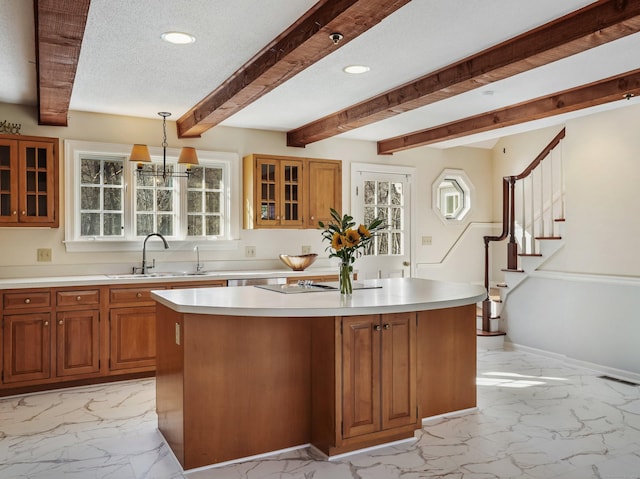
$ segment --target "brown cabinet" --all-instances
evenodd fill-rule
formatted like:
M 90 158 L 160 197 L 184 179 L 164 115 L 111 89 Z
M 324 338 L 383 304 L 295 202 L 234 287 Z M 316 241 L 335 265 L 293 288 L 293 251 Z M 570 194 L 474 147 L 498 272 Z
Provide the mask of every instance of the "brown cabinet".
M 59 227 L 59 216 L 57 211 L 58 201 L 58 139 L 12 135 L 0 135 L 0 226 L 40 226 Z
M 4 317 L 3 358 L 3 383 L 12 384 L 46 380 L 57 381 L 62 378 L 80 375 L 94 374 L 99 372 L 99 322 L 100 314 L 99 310 L 100 300 L 99 289 L 54 291 L 39 289 L 4 293 L 3 298 Z M 51 304 L 51 297 L 56 298 L 55 306 Z
M 245 156 L 243 165 L 244 203 L 244 228 L 316 228 L 318 220 L 329 218 L 329 208 L 341 209 L 342 184 L 341 173 L 341 162 L 333 160 L 324 160 L 256 154 Z
M 399 313 L 397 314 L 360 316 L 342 318 L 342 379 L 343 395 L 342 413 L 343 428 L 342 437 L 346 439 L 407 426 L 415 427 L 417 421 L 416 374 L 416 313 Z
M 400 313 L 329 318 L 313 318 L 312 323 L 312 348 L 311 352 L 312 368 L 312 424 L 311 443 L 326 454 L 330 456 L 382 443 L 412 437 L 415 430 L 420 427 L 419 419 L 417 383 L 418 366 L 416 353 L 417 321 L 415 312 Z
M 47 312 L 33 312 L 18 314 L 5 314 L 3 318 L 3 383 L 13 383 L 46 379 L 51 378 L 51 315 Z
M 55 291 L 56 310 L 56 337 L 55 341 L 56 365 L 56 377 L 65 378 L 80 375 L 95 374 L 100 372 L 100 288 L 83 289 L 75 288 L 73 289 L 63 289 Z
M 339 213 L 341 212 L 342 190 L 342 181 L 341 162 L 329 160 L 323 160 L 309 159 L 306 171 L 308 180 L 305 183 L 309 186 L 306 190 L 307 194 L 308 215 L 307 217 L 306 226 L 312 228 L 317 228 L 319 220 L 326 224 L 331 221 L 330 208 L 336 209 Z
M 146 287 L 126 287 L 110 288 L 110 302 L 109 321 L 110 353 L 109 370 L 116 370 L 146 368 L 152 370 L 155 366 L 156 340 L 155 309 L 155 303 L 151 297 L 151 290 L 165 289 L 161 286 L 150 286 Z

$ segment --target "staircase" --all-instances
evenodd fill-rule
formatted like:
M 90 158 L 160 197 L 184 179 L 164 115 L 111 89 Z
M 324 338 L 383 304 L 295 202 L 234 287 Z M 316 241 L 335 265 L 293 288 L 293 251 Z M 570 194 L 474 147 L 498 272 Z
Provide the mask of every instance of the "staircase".
M 499 236 L 484 236 L 485 254 L 485 272 L 484 285 L 488 295 L 478 306 L 478 338 L 487 344 L 486 350 L 501 347 L 506 332 L 500 330 L 500 311 L 509 294 L 528 276 L 552 256 L 563 244 L 561 232 L 564 221 L 564 194 L 562 149 L 558 147 L 565 135 L 563 128 L 521 174 L 503 177 L 502 231 Z M 504 271 L 504 281 L 492 287 L 489 282 L 489 247 L 491 243 L 507 240 L 507 265 Z

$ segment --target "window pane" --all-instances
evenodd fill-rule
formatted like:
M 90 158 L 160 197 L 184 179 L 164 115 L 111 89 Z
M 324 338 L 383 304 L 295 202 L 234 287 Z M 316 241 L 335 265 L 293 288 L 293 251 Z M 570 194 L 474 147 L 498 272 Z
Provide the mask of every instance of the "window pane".
M 192 167 L 190 176 L 187 182 L 188 188 L 202 188 L 203 182 L 203 168 L 199 167 Z
M 198 215 L 188 215 L 188 236 L 203 236 L 202 227 L 202 216 Z
M 83 213 L 80 215 L 81 229 L 81 236 L 95 236 L 100 235 L 100 213 Z
M 92 159 L 81 159 L 81 184 L 100 184 L 100 171 L 101 161 Z
M 211 213 L 220 213 L 220 193 L 208 192 L 206 195 L 206 212 Z
M 389 202 L 389 183 L 387 182 L 378 182 L 378 198 L 377 203 L 380 204 L 388 204 Z
M 122 188 L 104 188 L 104 202 L 103 209 L 107 211 L 118 211 L 122 210 Z
M 103 234 L 106 236 L 123 236 L 122 218 L 122 214 L 108 213 L 104 215 L 104 230 Z
M 375 204 L 375 200 L 376 182 L 374 181 L 364 181 L 364 205 L 370 205 Z
M 120 161 L 104 161 L 104 184 L 109 185 L 122 185 L 122 179 L 123 163 L 120 159 Z
M 222 185 L 222 168 L 206 168 L 205 173 L 205 189 L 220 189 Z
M 214 235 L 221 235 L 221 225 L 219 216 L 207 216 L 207 230 L 206 234 L 209 236 Z
M 391 197 L 391 204 L 394 205 L 402 205 L 403 196 L 402 193 L 402 183 L 394 183 L 390 186 L 392 186 Z
M 145 236 L 153 232 L 154 232 L 153 221 L 153 214 L 138 214 L 136 217 L 136 236 Z
M 201 191 L 188 191 L 187 200 L 188 201 L 187 206 L 187 210 L 189 213 L 196 212 L 202 212 L 202 197 L 203 195 Z
M 163 235 L 168 236 L 173 236 L 173 215 L 159 214 L 157 216 L 157 231 Z
M 136 197 L 136 209 L 139 211 L 153 211 L 153 190 L 143 189 L 145 190 L 138 190 Z
M 169 190 L 159 190 L 157 193 L 157 211 L 173 211 L 173 192 Z
M 100 188 L 90 187 L 81 187 L 81 210 L 100 210 Z

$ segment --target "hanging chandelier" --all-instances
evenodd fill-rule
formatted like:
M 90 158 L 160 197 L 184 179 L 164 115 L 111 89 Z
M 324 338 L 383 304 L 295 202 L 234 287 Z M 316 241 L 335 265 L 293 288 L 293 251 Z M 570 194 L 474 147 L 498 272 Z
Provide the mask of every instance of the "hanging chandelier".
M 157 112 L 163 119 L 163 139 L 162 143 L 163 151 L 163 158 L 162 171 L 156 170 L 144 170 L 143 164 L 152 162 L 147 145 L 141 144 L 134 144 L 131 151 L 130 157 L 130 161 L 137 163 L 137 174 L 140 176 L 146 176 L 161 177 L 165 179 L 169 177 L 189 177 L 191 173 L 191 167 L 198 164 L 198 160 L 195 148 L 191 147 L 182 147 L 177 164 L 185 164 L 187 169 L 183 172 L 168 171 L 166 161 L 167 140 L 166 127 L 166 118 L 172 114 L 168 112 Z

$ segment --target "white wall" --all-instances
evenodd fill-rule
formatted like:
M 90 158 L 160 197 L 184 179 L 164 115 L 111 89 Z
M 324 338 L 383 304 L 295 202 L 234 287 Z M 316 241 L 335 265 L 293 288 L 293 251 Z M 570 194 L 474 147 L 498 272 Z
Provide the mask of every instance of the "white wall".
M 444 168 L 463 168 L 475 186 L 475 204 L 467 220 L 478 222 L 490 222 L 492 207 L 491 184 L 491 156 L 489 151 L 471 148 L 458 148 L 447 150 L 420 148 L 390 156 L 377 156 L 376 143 L 335 139 L 314 143 L 303 149 L 286 147 L 285 133 L 240 129 L 218 126 L 208 131 L 199 139 L 177 140 L 174 122 L 168 122 L 168 147 L 192 146 L 204 150 L 234 152 L 241 158 L 248 153 L 261 153 L 336 159 L 343 161 L 343 209 L 346 213 L 350 207 L 350 162 L 393 164 L 415 166 L 417 172 L 414 235 L 413 241 L 423 235 L 432 235 L 434 246 L 415 246 L 416 262 L 438 264 L 459 237 L 465 226 L 445 226 L 431 210 L 431 184 Z M 57 229 L 0 228 L 0 278 L 115 272 L 127 272 L 140 262 L 140 253 L 103 253 L 99 255 L 84 253 L 67 253 L 63 245 L 65 212 L 61 216 L 61 227 Z M 59 137 L 61 141 L 66 139 L 125 144 L 142 143 L 159 146 L 162 132 L 161 121 L 71 111 L 69 115 L 69 127 L 46 127 L 37 125 L 35 108 L 27 106 L 0 104 L 0 119 L 22 124 L 22 135 Z M 277 258 L 279 253 L 299 254 L 303 245 L 308 245 L 324 259 L 326 245 L 317 230 L 241 230 L 237 249 L 232 251 L 201 251 L 201 257 L 209 267 L 247 269 L 282 265 Z M 168 251 L 153 252 L 158 262 L 182 262 L 195 260 L 193 251 Z M 448 279 L 476 281 L 483 275 L 474 265 L 446 275 Z M 37 263 L 36 250 L 43 247 L 52 248 L 53 263 Z M 476 257 L 474 244 L 472 248 L 456 248 L 457 260 Z M 244 256 L 244 245 L 254 245 L 257 249 L 256 260 L 247 260 Z M 61 191 L 60 206 L 64 205 L 64 156 L 61 152 Z M 234 213 L 241 220 L 241 205 L 235 205 Z M 317 260 L 316 265 L 329 265 L 328 260 Z M 439 277 L 437 271 L 430 277 Z
M 566 122 L 566 136 L 562 152 L 565 167 L 566 221 L 562 235 L 564 246 L 535 273 L 510 293 L 505 303 L 502 328 L 507 331 L 507 338 L 514 343 L 568 356 L 573 359 L 633 373 L 640 374 L 640 255 L 638 240 L 640 234 L 638 182 L 640 178 L 640 136 L 637 131 L 640 117 L 640 106 L 632 104 L 616 110 L 598 113 Z M 519 173 L 560 130 L 560 126 L 502 139 L 494 150 L 495 177 Z M 504 265 L 505 258 L 495 258 Z

